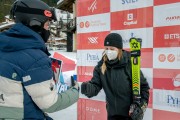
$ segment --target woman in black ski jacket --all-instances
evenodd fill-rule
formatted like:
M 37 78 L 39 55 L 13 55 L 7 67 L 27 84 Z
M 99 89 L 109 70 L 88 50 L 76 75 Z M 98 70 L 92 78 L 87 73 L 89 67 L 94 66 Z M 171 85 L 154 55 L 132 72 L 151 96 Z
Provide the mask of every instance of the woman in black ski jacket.
M 102 88 L 105 92 L 106 96 L 106 107 L 108 115 L 108 120 L 133 120 L 130 116 L 130 106 L 133 104 L 137 104 L 138 103 L 133 103 L 132 84 L 131 75 L 132 73 L 131 68 L 130 53 L 127 51 L 123 50 L 122 38 L 119 34 L 115 33 L 110 33 L 110 34 L 106 36 L 104 43 L 105 49 L 104 54 L 102 58 L 98 63 L 98 64 L 94 69 L 93 76 L 91 80 L 87 82 L 83 82 L 81 86 L 81 93 L 86 95 L 89 98 L 97 95 Z M 140 79 L 141 85 L 140 87 L 141 91 L 141 95 L 140 104 L 136 105 L 138 110 L 140 110 L 142 116 L 147 106 L 149 98 L 149 86 L 142 72 L 141 71 Z M 134 113 L 135 117 L 138 113 Z

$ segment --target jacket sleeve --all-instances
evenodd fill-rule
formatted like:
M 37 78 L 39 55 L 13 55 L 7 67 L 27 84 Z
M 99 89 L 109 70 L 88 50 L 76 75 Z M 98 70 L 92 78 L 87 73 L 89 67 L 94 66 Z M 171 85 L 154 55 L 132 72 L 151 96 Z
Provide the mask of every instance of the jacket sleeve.
M 23 84 L 26 90 L 31 97 L 32 99 L 39 108 L 45 112 L 49 112 L 49 113 L 58 111 L 59 110 L 66 108 L 76 102 L 77 102 L 78 98 L 79 98 L 79 94 L 78 90 L 74 88 L 70 88 L 70 89 L 61 94 L 57 94 L 55 83 L 53 79 L 53 73 L 51 67 L 51 61 L 48 57 L 40 60 L 39 60 L 30 67 L 25 73 L 23 77 Z
M 140 75 L 140 79 L 141 87 L 140 85 L 141 93 L 141 102 L 146 102 L 148 105 L 149 97 L 149 90 L 150 88 L 148 83 L 141 70 Z
M 97 95 L 102 88 L 102 86 L 100 76 L 100 70 L 98 66 L 97 65 L 94 69 L 93 74 L 93 76 L 91 80 L 90 81 L 86 83 L 86 94 L 85 95 L 90 98 Z

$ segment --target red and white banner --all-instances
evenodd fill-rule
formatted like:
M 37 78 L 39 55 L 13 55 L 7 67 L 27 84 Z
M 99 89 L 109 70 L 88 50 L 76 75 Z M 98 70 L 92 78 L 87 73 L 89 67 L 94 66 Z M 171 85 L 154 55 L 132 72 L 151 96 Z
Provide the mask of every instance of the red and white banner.
M 163 89 L 154 89 L 153 92 L 153 109 L 168 111 L 173 112 L 178 112 L 179 114 L 180 108 L 180 91 L 165 90 Z
M 92 50 L 78 50 L 77 53 L 77 60 L 80 62 L 77 62 L 77 66 L 96 66 L 99 61 L 101 60 L 104 49 L 95 49 L 97 50 L 94 49 Z
M 130 10 L 120 11 L 111 13 L 111 30 L 121 30 L 126 29 L 139 28 L 152 27 L 153 25 L 153 7 L 145 7 L 147 8 L 142 8 Z M 144 19 L 145 18 L 147 19 Z
M 155 6 L 154 9 L 154 27 L 163 26 L 167 26 L 180 25 L 180 9 L 179 5 L 180 7 L 180 1 L 179 3 L 169 4 L 159 6 Z
M 180 59 L 180 48 L 176 47 L 172 47 L 174 48 L 154 48 L 153 55 L 153 68 L 158 68 L 173 69 L 179 69 Z
M 99 14 L 90 16 L 78 17 L 77 20 L 77 33 L 84 33 L 95 32 L 110 31 L 110 13 L 106 13 L 102 14 Z M 105 18 L 107 19 L 104 19 Z
M 154 76 L 153 81 L 154 81 L 153 83 L 153 87 L 154 89 L 158 89 L 173 90 L 180 91 L 180 69 L 154 69 L 153 72 L 153 78 Z
M 111 2 L 110 6 L 111 5 L 110 9 L 111 7 L 111 12 L 120 11 L 122 11 L 127 10 L 140 8 L 153 6 L 153 0 L 110 0 Z
M 110 0 L 105 0 L 107 1 L 101 0 L 87 0 L 89 1 L 85 0 L 78 0 L 77 3 L 77 15 L 78 17 L 83 16 L 88 16 L 86 15 L 90 16 L 88 15 L 100 14 L 110 12 Z
M 78 50 L 85 49 L 104 49 L 104 41 L 105 37 L 111 32 L 93 32 L 89 33 L 82 33 L 77 35 L 77 48 Z
M 155 48 L 160 47 L 180 47 L 180 25 L 176 26 L 172 26 L 158 27 L 154 28 L 154 46 Z
M 80 111 L 82 112 L 78 112 L 78 120 L 107 120 L 107 116 L 106 107 L 105 109 L 106 104 L 105 102 L 90 100 L 88 100 L 80 98 L 78 102 L 78 111 Z
M 180 116 L 180 114 L 176 112 L 172 112 L 159 110 L 154 109 L 153 112 L 153 119 L 151 120 L 179 120 Z
M 93 73 L 94 67 L 92 66 L 86 67 L 88 66 L 78 66 L 77 68 L 77 72 L 78 76 L 76 77 L 78 77 L 78 81 L 81 82 L 85 82 L 91 80 L 91 79 L 93 75 Z
M 110 33 L 117 33 L 121 35 L 123 40 L 123 48 L 129 51 L 129 40 L 131 37 L 142 38 L 141 61 L 141 69 L 149 84 L 150 88 L 150 97 L 147 111 L 145 113 L 144 120 L 180 120 L 180 66 L 180 11 L 180 0 L 79 0 L 77 3 L 77 52 L 78 80 L 80 83 L 91 80 L 93 76 L 93 69 L 101 59 L 104 49 L 104 38 Z M 81 99 L 78 104 L 78 114 L 83 114 L 78 117 L 78 120 L 96 120 L 98 119 L 107 120 L 107 114 L 105 108 L 105 94 L 103 88 L 98 95 L 89 99 L 84 95 L 80 94 Z M 90 112 L 85 109 L 85 104 L 87 104 L 97 111 L 98 108 L 104 107 L 101 113 Z

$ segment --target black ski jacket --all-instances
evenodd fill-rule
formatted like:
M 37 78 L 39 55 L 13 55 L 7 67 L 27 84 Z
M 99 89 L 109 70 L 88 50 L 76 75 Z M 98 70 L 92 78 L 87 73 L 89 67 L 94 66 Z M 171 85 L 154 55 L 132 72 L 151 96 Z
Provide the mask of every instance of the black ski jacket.
M 86 96 L 91 97 L 96 96 L 102 88 L 104 89 L 106 96 L 106 107 L 108 115 L 109 116 L 120 115 L 124 116 L 128 116 L 130 105 L 131 105 L 133 101 L 132 88 L 131 73 L 132 75 L 131 70 L 130 53 L 126 51 L 123 51 L 123 56 L 120 61 L 117 59 L 113 61 L 107 61 L 106 63 L 107 69 L 105 72 L 105 74 L 102 74 L 101 69 L 101 68 L 103 61 L 101 60 L 95 68 L 93 74 L 92 80 L 88 82 L 87 87 L 87 92 Z M 146 102 L 148 105 L 149 95 L 149 86 L 146 80 L 141 71 L 141 88 L 140 86 L 141 92 L 141 102 Z

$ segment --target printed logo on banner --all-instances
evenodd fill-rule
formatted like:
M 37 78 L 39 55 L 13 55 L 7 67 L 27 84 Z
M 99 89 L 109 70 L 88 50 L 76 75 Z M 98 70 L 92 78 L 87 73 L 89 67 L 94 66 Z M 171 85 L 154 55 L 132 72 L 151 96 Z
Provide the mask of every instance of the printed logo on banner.
M 111 30 L 121 30 L 126 29 L 139 28 L 152 27 L 153 25 L 153 7 L 146 7 L 148 8 L 143 8 L 128 10 L 123 11 L 111 12 Z
M 153 78 L 153 88 L 156 89 L 160 89 L 173 90 L 180 91 L 180 70 L 178 69 L 154 69 L 153 72 L 154 77 Z
M 79 17 L 77 17 L 77 33 L 84 33 L 95 32 L 110 31 L 110 13 L 104 13 L 106 14 L 101 14 L 89 16 Z
M 129 48 L 129 39 L 132 37 L 141 38 L 142 40 L 142 48 L 153 48 L 153 28 L 142 28 L 138 29 L 132 29 L 124 30 L 120 30 L 110 31 L 113 32 L 117 33 L 121 35 L 123 39 L 123 48 Z
M 111 12 L 120 11 L 132 9 L 134 9 L 146 7 L 153 6 L 153 0 L 117 0 L 119 1 L 115 0 L 110 0 L 111 4 L 110 3 L 111 7 Z
M 180 26 L 178 25 L 179 26 L 174 26 L 158 27 L 154 28 L 154 47 L 180 47 L 180 33 L 179 29 L 180 31 Z
M 175 55 L 173 54 L 168 54 L 167 56 L 164 54 L 160 54 L 158 58 L 160 62 L 165 62 L 167 60 L 169 62 L 174 62 L 175 60 Z
M 175 112 L 179 112 L 180 108 L 180 91 L 163 90 L 154 89 L 153 94 L 153 107 L 154 109 L 163 110 Z
M 137 24 L 137 17 L 136 16 L 138 15 L 135 15 L 132 13 L 128 14 L 127 15 L 127 21 L 124 22 L 124 25 L 128 25 Z
M 177 3 L 164 5 L 159 6 L 155 6 L 154 9 L 154 27 L 163 26 L 168 26 L 179 25 L 180 23 L 180 12 L 179 14 L 180 8 L 180 2 Z
M 107 35 L 108 34 L 111 32 L 92 32 L 90 33 L 86 33 L 78 34 L 77 37 L 77 49 L 104 49 L 104 40 Z
M 77 70 L 78 76 L 78 80 L 79 82 L 83 82 L 91 80 L 91 79 L 93 75 L 93 73 L 94 67 L 88 66 L 89 67 L 85 66 L 79 66 L 77 67 L 78 69 L 77 68 L 78 72 Z
M 89 100 L 83 99 L 81 98 L 78 103 L 80 105 L 77 105 L 82 107 L 78 107 L 78 111 L 81 113 L 83 112 L 85 114 L 79 114 L 78 116 L 78 120 L 105 120 L 107 119 L 107 115 L 106 108 L 103 106 L 106 106 L 106 103 L 104 102 L 91 100 L 87 99 Z
M 98 37 L 88 37 L 88 43 L 94 44 L 98 44 Z
M 77 3 L 77 16 L 79 16 L 77 17 L 90 15 L 101 14 L 110 12 L 110 0 L 106 0 L 104 3 L 104 0 L 78 0 Z
M 80 66 L 96 66 L 99 61 L 100 61 L 102 57 L 102 52 L 105 50 L 97 49 L 95 50 L 78 50 L 77 53 L 77 61 L 78 59 L 77 65 Z
M 179 0 L 154 0 L 154 5 L 158 5 L 169 4 L 179 2 Z
M 153 61 L 153 67 L 156 68 L 162 68 L 175 69 L 179 69 L 179 66 L 178 66 L 180 62 L 180 48 L 175 48 L 175 47 L 173 48 L 154 48 L 153 57 L 154 58 Z
M 96 8 L 97 10 L 97 0 L 93 0 L 95 1 L 90 5 L 92 6 L 88 7 L 88 10 L 92 12 L 93 13 Z

